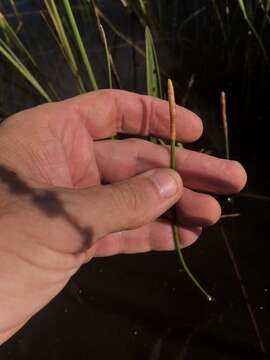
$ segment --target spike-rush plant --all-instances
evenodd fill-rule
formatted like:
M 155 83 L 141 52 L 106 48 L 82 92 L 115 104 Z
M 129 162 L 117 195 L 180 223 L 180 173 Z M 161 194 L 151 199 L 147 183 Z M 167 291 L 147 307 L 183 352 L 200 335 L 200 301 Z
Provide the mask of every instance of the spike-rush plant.
M 83 42 L 75 16 L 69 0 L 62 0 L 62 5 L 65 13 L 60 16 L 59 3 L 54 0 L 44 0 L 48 16 L 54 28 L 54 34 L 61 49 L 71 72 L 76 82 L 79 93 L 84 93 L 89 86 L 93 90 L 97 90 L 98 86 L 94 70 L 86 49 L 86 44 Z M 21 55 L 33 68 L 38 67 L 37 63 L 9 24 L 4 15 L 0 13 L 0 26 L 3 31 L 4 38 L 0 40 L 0 52 L 40 94 L 45 100 L 49 102 L 53 100 L 55 94 L 50 95 L 34 76 L 20 58 Z M 153 96 L 163 98 L 160 70 L 157 53 L 149 25 L 145 25 L 145 54 L 147 94 Z M 106 35 L 100 19 L 100 13 L 96 2 L 92 0 L 88 7 L 92 6 L 94 13 L 101 43 L 104 49 L 108 87 L 113 88 L 112 71 L 112 58 L 109 48 Z M 206 296 L 209 301 L 213 298 L 206 292 L 191 273 L 186 264 L 181 250 L 180 239 L 175 222 L 172 226 L 177 252 L 183 268 L 194 283 Z M 168 90 L 171 116 L 171 126 L 173 129 L 175 122 L 174 109 L 175 105 L 172 84 L 170 81 Z M 175 148 L 176 144 L 175 135 L 175 131 L 172 131 L 171 148 L 172 159 L 171 163 L 171 167 L 175 169 Z M 88 85 L 80 72 L 77 62 L 78 55 L 79 55 L 85 68 L 88 79 Z M 147 16 L 147 1 L 139 1 L 143 15 Z M 148 138 L 154 143 L 159 143 L 164 144 L 164 140 L 153 137 Z M 75 43 L 78 54 L 75 55 L 71 40 Z
M 162 85 L 162 79 L 169 77 L 159 65 L 157 50 L 155 44 L 156 34 L 160 34 L 163 24 L 167 22 L 164 16 L 164 7 L 167 7 L 167 2 L 158 0 L 118 0 L 120 6 L 127 10 L 127 14 L 133 12 L 137 16 L 145 34 L 145 47 L 137 43 L 119 29 L 118 25 L 113 23 L 100 6 L 98 0 L 82 0 L 78 1 L 62 0 L 40 0 L 40 14 L 44 20 L 44 24 L 53 36 L 61 52 L 76 86 L 76 92 L 80 94 L 93 90 L 97 90 L 100 86 L 92 57 L 91 38 L 86 41 L 82 35 L 78 11 L 82 12 L 88 21 L 93 21 L 99 35 L 100 44 L 103 51 L 106 77 L 106 88 L 121 88 L 121 74 L 118 73 L 112 54 L 106 31 L 109 31 L 126 43 L 145 61 L 147 94 L 153 96 L 162 98 L 167 96 Z M 23 27 L 22 17 L 15 0 L 9 0 L 11 8 L 17 21 L 17 26 L 11 26 L 9 19 L 5 14 L 0 13 L 0 54 L 5 61 L 37 92 L 42 100 L 47 102 L 59 100 L 58 89 L 51 82 L 48 74 L 42 74 L 42 68 L 31 52 L 22 40 L 18 31 Z M 211 8 L 225 42 L 234 37 L 234 33 L 228 25 L 235 17 L 235 8 L 248 29 L 253 34 L 258 47 L 269 69 L 269 55 L 264 42 L 265 28 L 270 25 L 270 0 L 238 0 L 232 9 L 228 1 L 211 0 L 208 5 L 197 9 L 189 14 L 176 29 L 179 35 L 193 22 L 200 18 Z M 214 299 L 205 290 L 191 272 L 187 266 L 182 253 L 180 235 L 176 224 L 175 209 L 171 209 L 173 213 L 172 224 L 172 231 L 178 256 L 183 268 L 194 284 L 206 297 L 210 301 Z M 175 169 L 175 146 L 183 146 L 175 140 L 175 103 L 172 82 L 168 80 L 168 95 L 171 124 L 171 141 L 170 145 L 171 157 L 171 168 Z M 225 93 L 221 93 L 221 111 L 224 130 L 226 150 L 226 157 L 229 158 L 229 142 Z M 240 273 L 225 233 L 222 228 L 222 234 L 238 280 L 241 281 Z M 264 350 L 257 325 L 251 308 L 249 306 L 248 311 L 262 351 Z M 149 140 L 156 144 L 167 145 L 169 141 L 151 136 Z M 10 114 L 0 107 L 0 117 L 4 118 Z M 262 20 L 258 27 L 255 14 L 263 14 Z M 171 2 L 171 9 L 177 8 L 177 0 Z M 222 217 L 237 216 L 240 214 L 231 214 Z M 246 196 L 251 197 L 257 195 L 245 193 Z M 233 50 L 236 46 L 230 46 Z M 90 12 L 94 16 L 89 16 Z

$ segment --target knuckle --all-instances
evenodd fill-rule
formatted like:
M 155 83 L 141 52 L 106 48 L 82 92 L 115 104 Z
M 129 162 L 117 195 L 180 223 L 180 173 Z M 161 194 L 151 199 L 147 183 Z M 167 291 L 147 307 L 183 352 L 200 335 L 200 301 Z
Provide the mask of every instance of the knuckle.
M 120 208 L 122 212 L 123 211 L 130 217 L 134 220 L 138 219 L 140 217 L 141 203 L 142 203 L 140 194 L 134 186 L 128 182 L 124 182 L 122 183 L 113 185 L 112 196 L 113 203 L 114 206 Z

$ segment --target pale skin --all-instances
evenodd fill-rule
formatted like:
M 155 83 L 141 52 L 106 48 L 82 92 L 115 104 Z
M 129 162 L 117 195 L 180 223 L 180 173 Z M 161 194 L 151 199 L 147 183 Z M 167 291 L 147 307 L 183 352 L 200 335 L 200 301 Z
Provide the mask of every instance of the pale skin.
M 174 245 L 170 223 L 158 218 L 173 205 L 177 205 L 179 228 L 183 247 L 191 245 L 199 236 L 203 228 L 217 222 L 221 214 L 220 206 L 211 194 L 238 193 L 246 184 L 246 174 L 240 163 L 221 159 L 183 149 L 177 149 L 177 172 L 169 169 L 169 151 L 167 147 L 153 144 L 141 139 L 113 140 L 103 140 L 121 132 L 133 135 L 152 135 L 169 138 L 169 111 L 167 102 L 149 97 L 122 91 L 103 90 L 84 95 L 61 102 L 42 105 L 13 115 L 0 126 L 0 327 L 0 343 L 5 342 L 61 291 L 82 265 L 97 256 L 108 256 L 120 253 L 136 253 L 154 250 L 174 250 Z M 184 142 L 191 142 L 199 138 L 202 132 L 202 124 L 196 114 L 177 106 L 177 140 Z

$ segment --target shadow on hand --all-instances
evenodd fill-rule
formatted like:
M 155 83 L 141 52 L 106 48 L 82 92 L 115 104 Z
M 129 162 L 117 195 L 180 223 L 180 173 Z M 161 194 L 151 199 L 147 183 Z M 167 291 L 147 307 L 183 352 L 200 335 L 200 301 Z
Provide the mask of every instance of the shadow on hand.
M 67 211 L 63 203 L 59 198 L 56 191 L 52 190 L 48 190 L 36 189 L 31 187 L 25 182 L 13 171 L 2 165 L 0 165 L 0 181 L 7 185 L 9 192 L 18 196 L 28 196 L 34 205 L 45 215 L 50 218 L 61 217 L 68 223 L 79 233 L 82 238 L 83 242 L 82 251 L 90 247 L 92 244 L 93 233 L 90 227 L 82 227 L 78 222 L 76 218 Z

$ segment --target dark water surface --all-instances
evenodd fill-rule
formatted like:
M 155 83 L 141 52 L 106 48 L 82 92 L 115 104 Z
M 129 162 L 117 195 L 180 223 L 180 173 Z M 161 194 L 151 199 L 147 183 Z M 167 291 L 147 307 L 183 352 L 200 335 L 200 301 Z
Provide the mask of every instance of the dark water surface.
M 247 309 L 247 300 L 255 317 L 266 351 L 270 352 L 270 282 L 268 258 L 269 254 L 269 201 L 237 196 L 233 206 L 224 206 L 225 212 L 241 212 L 240 218 L 222 220 L 222 227 L 231 246 L 242 277 L 242 284 L 236 277 L 221 230 L 220 224 L 206 230 L 196 244 L 185 250 L 185 256 L 193 271 L 216 299 L 215 303 L 208 303 L 191 283 L 180 267 L 175 253 L 158 253 L 118 256 L 95 260 L 81 268 L 61 293 L 20 331 L 0 348 L 0 359 L 8 360 L 27 359 L 118 359 L 139 360 L 258 359 L 264 358 Z M 172 39 L 172 29 L 164 23 L 166 29 L 159 41 L 161 62 L 165 72 L 171 75 L 179 85 L 178 97 L 180 103 L 190 76 L 195 73 L 194 86 L 186 105 L 202 116 L 207 127 L 203 140 L 208 148 L 220 157 L 224 152 L 221 127 L 217 125 L 219 91 L 225 89 L 229 95 L 229 110 L 232 157 L 241 161 L 248 171 L 249 181 L 246 192 L 270 196 L 268 123 L 270 114 L 269 95 L 269 76 L 258 59 L 250 64 L 247 78 L 240 60 L 241 45 L 233 57 L 234 64 L 225 69 L 223 57 L 219 62 L 217 56 L 220 40 L 214 39 L 217 48 L 207 48 L 207 39 L 204 27 L 199 27 L 198 33 L 192 28 Z M 145 93 L 144 68 L 143 60 L 109 32 L 117 67 L 126 70 L 121 73 L 122 86 L 127 89 Z M 76 93 L 72 79 L 49 35 L 42 33 L 43 44 L 26 38 L 47 71 L 54 71 L 56 83 L 61 80 L 62 97 L 68 97 Z M 140 44 L 142 33 L 133 17 L 128 18 L 111 2 L 103 0 L 103 4 L 113 22 Z M 13 83 L 2 96 L 10 111 L 34 105 L 37 99 L 25 95 L 25 88 L 15 91 L 18 78 L 13 74 Z M 25 28 L 37 29 L 41 26 L 40 19 L 33 15 L 25 15 Z M 186 17 L 198 2 L 187 2 L 179 11 L 179 16 Z M 94 63 L 99 63 L 102 54 L 93 32 Z M 183 40 L 187 36 L 191 37 L 189 48 L 185 48 Z M 245 287 L 249 299 L 242 298 L 241 285 Z M 21 1 L 21 10 L 28 9 L 29 3 Z M 99 69 L 99 78 L 104 80 L 104 71 Z M 1 67 L 0 74 L 4 77 L 5 68 Z M 206 44 L 198 48 L 198 42 Z

